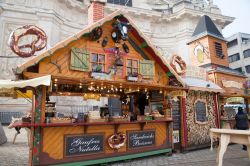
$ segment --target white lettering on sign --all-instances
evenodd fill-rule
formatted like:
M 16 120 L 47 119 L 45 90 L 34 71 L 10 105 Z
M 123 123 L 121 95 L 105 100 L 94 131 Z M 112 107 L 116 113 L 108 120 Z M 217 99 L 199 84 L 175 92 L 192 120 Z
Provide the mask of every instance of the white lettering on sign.
M 69 153 L 87 152 L 98 151 L 102 150 L 101 149 L 99 145 L 97 144 L 100 144 L 100 140 L 95 140 L 95 138 L 91 138 L 93 139 L 87 141 L 82 139 L 83 138 L 76 138 L 76 140 L 75 138 L 71 144 L 71 149 L 69 149 Z
M 138 131 L 140 132 L 129 133 L 129 147 L 132 148 L 136 148 L 141 147 L 154 145 L 155 143 L 155 131 Z
M 243 83 L 241 83 L 234 81 L 230 81 L 222 80 L 222 83 L 223 87 L 230 88 L 244 89 L 243 88 Z
M 104 147 L 103 140 L 103 135 L 85 135 L 81 136 L 75 135 L 77 136 L 66 136 L 65 139 L 65 155 L 68 156 L 78 155 L 82 155 L 90 153 L 94 153 L 103 152 Z

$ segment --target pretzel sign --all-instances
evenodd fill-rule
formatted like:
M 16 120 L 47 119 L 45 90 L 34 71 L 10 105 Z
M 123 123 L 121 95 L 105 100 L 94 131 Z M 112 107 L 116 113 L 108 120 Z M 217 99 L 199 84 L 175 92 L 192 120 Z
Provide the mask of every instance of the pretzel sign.
M 173 55 L 171 62 L 171 64 L 170 64 L 173 69 L 175 70 L 177 74 L 181 75 L 185 73 L 186 69 L 186 64 L 184 60 L 183 61 L 181 57 L 177 55 Z
M 34 55 L 35 52 L 38 51 L 42 50 L 47 44 L 47 38 L 46 34 L 43 30 L 36 26 L 32 25 L 25 25 L 13 31 L 10 35 L 9 41 L 8 43 L 10 47 L 13 52 L 21 57 L 29 57 L 33 55 Z M 36 36 L 36 39 L 32 39 L 34 40 L 30 43 L 29 44 L 19 45 L 19 41 L 22 37 L 30 35 L 31 36 Z

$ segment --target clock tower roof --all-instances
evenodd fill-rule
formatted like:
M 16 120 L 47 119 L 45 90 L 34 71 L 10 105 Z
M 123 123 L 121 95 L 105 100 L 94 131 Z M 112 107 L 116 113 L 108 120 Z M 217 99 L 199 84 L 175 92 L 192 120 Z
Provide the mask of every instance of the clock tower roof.
M 225 40 L 223 36 L 214 23 L 209 16 L 205 15 L 203 15 L 200 19 L 195 29 L 193 35 L 192 33 L 192 38 L 190 42 L 188 43 L 192 43 L 191 42 L 208 35 L 214 37 L 218 39 L 226 41 Z

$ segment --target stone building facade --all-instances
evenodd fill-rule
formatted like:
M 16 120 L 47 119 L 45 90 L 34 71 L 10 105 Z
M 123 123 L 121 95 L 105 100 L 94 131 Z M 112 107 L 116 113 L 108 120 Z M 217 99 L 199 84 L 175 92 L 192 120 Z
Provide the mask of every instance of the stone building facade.
M 145 0 L 130 0 L 133 7 L 113 4 L 115 1 L 109 0 L 103 0 L 107 2 L 105 8 L 105 16 L 120 8 L 124 8 L 129 16 L 133 18 L 135 22 L 149 38 L 151 38 L 154 43 L 159 49 L 160 52 L 165 56 L 176 53 L 184 57 L 184 59 L 189 63 L 188 54 L 188 49 L 186 45 L 187 41 L 190 40 L 193 31 L 200 17 L 205 14 L 209 15 L 217 25 L 220 30 L 233 21 L 232 17 L 222 15 L 220 10 L 212 1 L 198 0 L 159 0 L 155 1 Z M 12 70 L 13 68 L 27 60 L 27 58 L 23 59 L 12 53 L 7 44 L 10 33 L 16 28 L 26 24 L 34 24 L 43 29 L 46 33 L 48 37 L 48 48 L 54 45 L 58 42 L 74 34 L 84 27 L 88 25 L 88 5 L 90 4 L 89 0 L 0 0 L 0 58 L 1 62 L 0 67 L 1 72 L 0 79 L 13 79 L 14 77 Z M 122 3 L 123 1 L 116 2 L 123 4 Z
M 117 1 L 107 0 L 102 0 L 107 3 L 104 8 L 104 14 L 105 16 L 115 11 L 115 10 L 123 8 L 128 16 L 130 16 L 139 27 L 153 42 L 157 47 L 160 53 L 166 57 L 173 54 L 177 54 L 183 57 L 186 62 L 190 63 L 188 52 L 188 46 L 185 44 L 190 40 L 195 27 L 200 17 L 205 14 L 210 16 L 220 30 L 232 22 L 235 18 L 222 15 L 220 9 L 215 5 L 214 5 L 212 0 L 207 1 L 203 0 L 157 0 L 153 1 L 149 0 L 130 0 L 129 5 L 124 6 L 124 0 Z M 41 28 L 46 32 L 48 39 L 47 49 L 53 46 L 58 42 L 74 34 L 88 25 L 88 7 L 90 4 L 90 0 L 0 0 L 0 72 L 0 79 L 15 79 L 13 72 L 13 68 L 29 59 L 29 58 L 20 58 L 11 51 L 7 43 L 11 32 L 21 26 L 28 24 L 34 24 Z M 11 108 L 11 110 L 18 108 L 25 111 L 31 105 L 24 99 L 15 100 L 10 98 L 0 98 L 1 107 L 0 111 L 4 111 Z M 11 105 L 6 105 L 5 102 L 12 103 Z

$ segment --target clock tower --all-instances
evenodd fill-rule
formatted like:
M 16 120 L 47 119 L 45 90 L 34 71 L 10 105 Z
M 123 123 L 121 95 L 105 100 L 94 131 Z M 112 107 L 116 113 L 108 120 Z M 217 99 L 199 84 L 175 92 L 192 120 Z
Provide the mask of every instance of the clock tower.
M 191 41 L 188 42 L 189 48 L 189 53 L 191 60 L 192 65 L 203 67 L 214 66 L 220 66 L 229 67 L 226 41 L 221 33 L 208 15 L 203 15 L 200 19 L 193 33 Z

